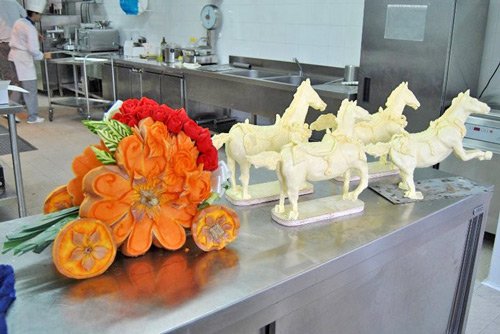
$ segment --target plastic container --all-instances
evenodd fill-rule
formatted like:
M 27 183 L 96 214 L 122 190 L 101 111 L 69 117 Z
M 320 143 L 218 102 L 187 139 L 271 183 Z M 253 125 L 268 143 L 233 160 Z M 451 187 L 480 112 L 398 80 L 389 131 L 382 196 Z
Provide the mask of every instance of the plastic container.
M 123 51 L 124 56 L 133 56 L 133 52 L 134 44 L 132 40 L 128 40 L 124 42 Z

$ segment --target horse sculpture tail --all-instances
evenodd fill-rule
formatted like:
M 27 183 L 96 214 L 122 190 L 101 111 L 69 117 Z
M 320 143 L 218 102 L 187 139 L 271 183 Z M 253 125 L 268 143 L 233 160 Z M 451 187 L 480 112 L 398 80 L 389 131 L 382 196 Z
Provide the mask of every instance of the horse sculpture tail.
M 385 143 L 383 142 L 378 142 L 380 143 L 373 144 L 371 143 L 364 146 L 364 151 L 370 155 L 377 157 L 383 156 L 388 154 L 392 146 L 390 142 Z
M 221 148 L 230 138 L 230 134 L 228 133 L 222 133 L 212 136 L 212 142 L 215 147 L 217 150 Z
M 254 155 L 249 156 L 247 155 L 246 157 L 249 162 L 257 168 L 264 167 L 270 170 L 276 170 L 278 164 L 281 160 L 281 154 L 277 152 L 271 151 L 267 151 Z

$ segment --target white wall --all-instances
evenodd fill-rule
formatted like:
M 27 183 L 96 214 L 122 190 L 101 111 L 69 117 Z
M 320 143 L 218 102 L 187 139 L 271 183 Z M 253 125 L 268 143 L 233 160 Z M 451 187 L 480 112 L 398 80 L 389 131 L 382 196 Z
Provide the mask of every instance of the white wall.
M 199 16 L 201 8 L 208 3 L 214 3 L 222 10 L 223 23 L 218 32 L 217 50 L 222 63 L 228 61 L 228 55 L 236 55 L 290 61 L 293 56 L 306 63 L 343 67 L 346 63 L 359 65 L 361 41 L 364 0 L 211 0 L 149 0 L 149 11 L 139 16 L 126 16 L 119 6 L 119 0 L 104 0 L 102 5 L 95 6 L 97 18 L 109 18 L 113 27 L 120 29 L 122 41 L 132 36 L 145 35 L 151 43 L 158 45 L 164 35 L 168 41 L 187 46 L 190 37 L 205 37 L 205 31 L 201 26 Z M 483 88 L 500 60 L 500 0 L 490 0 L 487 28 L 479 84 L 479 91 Z M 496 95 L 500 102 L 500 69 L 483 95 Z
M 364 0 L 218 0 L 214 1 L 198 0 L 149 0 L 149 11 L 137 16 L 126 16 L 120 8 L 118 0 L 105 0 L 95 14 L 105 16 L 112 21 L 112 26 L 119 29 L 123 40 L 140 35 L 147 37 L 150 42 L 158 45 L 164 35 L 168 41 L 187 46 L 190 37 L 202 37 L 207 34 L 200 24 L 199 15 L 202 7 L 208 3 L 215 3 L 222 10 L 223 23 L 218 32 L 217 51 L 222 63 L 227 62 L 229 55 L 234 55 L 290 61 L 294 56 L 304 63 L 343 67 L 347 64 L 359 65 L 361 42 Z

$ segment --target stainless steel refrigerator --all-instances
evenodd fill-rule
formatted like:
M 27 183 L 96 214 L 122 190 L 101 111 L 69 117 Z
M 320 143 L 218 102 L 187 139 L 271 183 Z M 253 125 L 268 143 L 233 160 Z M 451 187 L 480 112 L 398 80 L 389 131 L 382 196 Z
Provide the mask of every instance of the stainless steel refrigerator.
M 420 101 L 421 107 L 416 111 L 407 107 L 404 112 L 408 121 L 407 131 L 418 132 L 427 128 L 430 121 L 439 117 L 459 92 L 470 89 L 472 96 L 476 95 L 483 48 L 486 23 L 489 0 L 435 0 L 431 1 L 407 0 L 365 0 L 361 58 L 359 74 L 358 104 L 373 113 L 377 111 L 380 106 L 384 106 L 388 95 L 403 81 L 409 81 L 409 87 Z

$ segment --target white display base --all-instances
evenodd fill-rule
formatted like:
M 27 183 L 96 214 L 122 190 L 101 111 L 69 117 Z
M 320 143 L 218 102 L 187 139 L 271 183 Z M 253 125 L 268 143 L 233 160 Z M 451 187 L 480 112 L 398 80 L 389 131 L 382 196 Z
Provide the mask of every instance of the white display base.
M 251 198 L 249 199 L 242 199 L 240 193 L 237 193 L 232 189 L 227 190 L 225 194 L 228 201 L 232 204 L 238 206 L 248 206 L 278 200 L 280 196 L 280 186 L 279 181 L 273 181 L 264 183 L 249 185 L 248 191 Z M 313 185 L 307 182 L 306 182 L 305 186 L 299 191 L 299 196 L 313 193 L 314 189 Z
M 276 213 L 274 209 L 272 211 L 272 218 L 278 223 L 285 226 L 297 226 L 316 222 L 329 219 L 336 218 L 361 212 L 364 210 L 364 202 L 360 200 L 351 201 L 342 199 L 342 195 L 336 195 L 298 203 L 299 209 L 299 216 L 297 220 L 292 220 L 288 219 L 288 214 L 291 209 L 291 205 L 285 205 L 285 213 Z
M 377 161 L 373 162 L 368 162 L 368 169 L 369 179 L 371 179 L 388 176 L 397 175 L 399 174 L 399 169 L 391 163 L 385 164 L 380 163 L 381 162 Z M 358 181 L 360 176 L 353 172 L 351 176 L 351 181 Z M 344 180 L 343 176 L 335 177 L 335 180 L 342 182 Z

